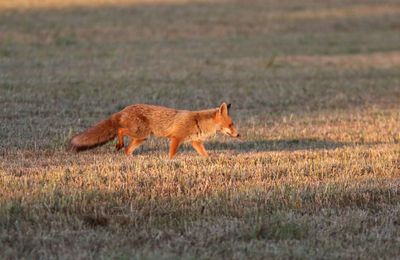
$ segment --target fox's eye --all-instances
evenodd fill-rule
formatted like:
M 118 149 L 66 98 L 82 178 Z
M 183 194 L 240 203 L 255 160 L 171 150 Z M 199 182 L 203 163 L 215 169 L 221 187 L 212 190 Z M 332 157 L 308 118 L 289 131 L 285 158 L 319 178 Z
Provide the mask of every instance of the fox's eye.
M 229 124 L 229 127 L 232 127 L 233 125 L 233 123 Z

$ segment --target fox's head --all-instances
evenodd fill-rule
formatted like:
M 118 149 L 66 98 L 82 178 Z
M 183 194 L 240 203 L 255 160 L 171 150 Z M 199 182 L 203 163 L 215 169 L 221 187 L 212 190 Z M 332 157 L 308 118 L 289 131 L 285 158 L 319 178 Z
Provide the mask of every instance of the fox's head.
M 219 126 L 219 131 L 232 137 L 238 138 L 241 136 L 240 135 L 237 131 L 231 118 L 229 115 L 229 110 L 231 106 L 231 104 L 227 104 L 224 102 L 219 107 L 215 117 L 215 120 Z

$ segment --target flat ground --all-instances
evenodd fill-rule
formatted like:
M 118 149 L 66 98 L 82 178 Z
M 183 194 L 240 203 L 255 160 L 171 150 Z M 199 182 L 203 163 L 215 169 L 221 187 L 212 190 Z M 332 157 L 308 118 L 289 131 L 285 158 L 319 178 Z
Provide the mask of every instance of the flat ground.
M 363 258 L 397 258 L 400 254 L 400 7 L 399 1 L 358 0 L 354 1 L 290 1 L 286 0 L 232 1 L 121 1 L 118 6 L 107 0 L 28 1 L 16 0 L 0 2 L 0 258 L 176 258 Z M 208 159 L 201 158 L 189 147 L 183 147 L 175 160 L 167 161 L 167 142 L 153 137 L 131 157 L 114 152 L 114 143 L 76 155 L 65 151 L 65 144 L 72 135 L 129 104 L 145 102 L 192 110 L 215 107 L 222 101 L 232 102 L 232 114 L 243 137 L 242 142 L 219 136 L 205 144 L 212 156 Z

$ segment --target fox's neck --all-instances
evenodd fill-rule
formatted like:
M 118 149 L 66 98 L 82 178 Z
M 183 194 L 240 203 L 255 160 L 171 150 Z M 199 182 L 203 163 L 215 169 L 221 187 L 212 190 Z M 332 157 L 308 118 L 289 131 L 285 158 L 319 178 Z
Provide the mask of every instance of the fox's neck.
M 216 133 L 219 128 L 215 121 L 215 117 L 217 112 L 217 110 L 204 110 L 198 112 L 198 116 L 196 121 L 197 127 L 199 131 L 199 134 L 204 135 L 212 135 Z
M 207 119 L 211 119 L 215 118 L 216 114 L 218 110 L 219 109 L 208 109 L 208 110 L 192 111 L 195 113 L 203 120 Z

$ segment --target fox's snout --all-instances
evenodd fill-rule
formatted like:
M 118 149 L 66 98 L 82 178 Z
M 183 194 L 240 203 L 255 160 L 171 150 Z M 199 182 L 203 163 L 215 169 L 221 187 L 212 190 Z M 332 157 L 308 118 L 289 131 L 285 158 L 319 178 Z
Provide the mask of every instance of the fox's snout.
M 222 132 L 231 137 L 235 138 L 239 138 L 240 136 L 240 135 L 237 131 L 236 133 L 236 129 L 225 128 L 221 130 L 223 131 Z
M 239 138 L 242 136 L 238 133 L 232 133 L 234 134 L 230 134 L 230 136 L 235 138 Z

